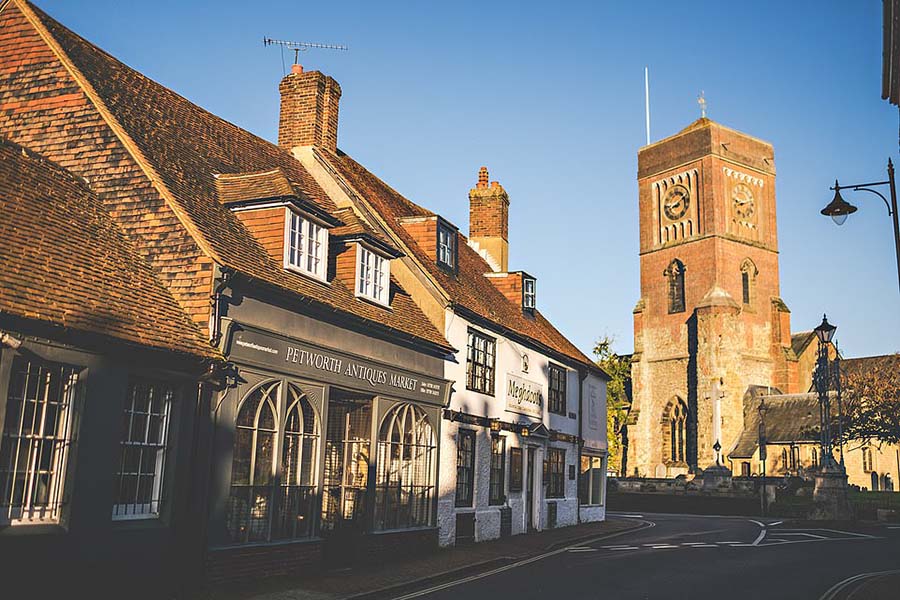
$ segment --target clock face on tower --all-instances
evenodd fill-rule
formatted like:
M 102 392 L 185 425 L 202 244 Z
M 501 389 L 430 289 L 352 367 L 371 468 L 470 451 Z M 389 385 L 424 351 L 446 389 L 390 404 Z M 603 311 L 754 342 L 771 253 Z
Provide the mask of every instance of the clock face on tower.
M 671 220 L 675 220 L 679 219 L 685 215 L 689 207 L 690 199 L 690 194 L 688 189 L 681 185 L 675 185 L 670 188 L 665 197 L 663 205 L 665 215 Z
M 755 202 L 752 192 L 748 186 L 742 183 L 738 183 L 732 190 L 732 200 L 735 214 L 739 219 L 748 220 L 753 216 L 755 209 Z

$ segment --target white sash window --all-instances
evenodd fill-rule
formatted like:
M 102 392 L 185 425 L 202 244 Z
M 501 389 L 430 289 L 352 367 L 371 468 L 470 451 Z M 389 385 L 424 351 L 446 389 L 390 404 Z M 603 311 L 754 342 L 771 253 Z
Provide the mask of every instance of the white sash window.
M 364 246 L 358 245 L 357 253 L 358 257 L 357 264 L 357 295 L 370 299 L 385 305 L 389 305 L 389 287 L 390 275 L 389 260 L 373 252 Z
M 288 210 L 288 219 L 286 219 L 285 240 L 285 267 L 314 277 L 324 281 L 326 277 L 328 238 L 327 229 L 297 213 Z

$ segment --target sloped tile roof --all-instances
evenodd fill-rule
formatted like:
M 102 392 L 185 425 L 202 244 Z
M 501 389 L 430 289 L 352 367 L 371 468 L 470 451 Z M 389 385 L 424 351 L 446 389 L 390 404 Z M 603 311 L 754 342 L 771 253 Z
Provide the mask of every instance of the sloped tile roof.
M 215 182 L 219 201 L 225 204 L 255 200 L 285 197 L 294 195 L 296 192 L 280 168 L 276 168 L 267 171 L 244 173 L 215 174 Z
M 220 201 L 215 175 L 279 171 L 295 194 L 331 214 L 336 207 L 313 178 L 289 152 L 212 114 L 127 66 L 66 28 L 32 5 L 28 4 L 74 65 L 100 98 L 103 104 L 160 178 L 159 183 L 173 198 L 190 229 L 217 262 L 247 276 L 351 316 L 426 342 L 444 352 L 452 348 L 406 293 L 396 293 L 390 310 L 357 299 L 352 291 L 337 280 L 326 286 L 284 269 L 272 259 L 235 216 Z M 283 188 L 283 183 L 268 182 L 265 187 Z
M 219 357 L 198 328 L 181 309 L 171 294 L 138 254 L 89 188 L 69 172 L 16 144 L 0 137 L 0 302 L 0 313 L 117 339 L 134 344 L 207 358 Z
M 340 151 L 334 154 L 321 150 L 322 154 L 332 165 L 373 207 L 390 224 L 397 224 L 392 230 L 416 256 L 451 299 L 453 304 L 481 317 L 494 324 L 540 344 L 570 359 L 599 371 L 595 364 L 554 327 L 540 312 L 536 311 L 533 318 L 525 315 L 520 307 L 509 301 L 484 275 L 492 271 L 490 266 L 475 250 L 468 246 L 465 236 L 459 233 L 458 248 L 458 273 L 454 275 L 439 267 L 399 222 L 402 218 L 430 216 L 434 214 L 404 197 L 346 154 Z
M 780 395 L 776 389 L 770 388 L 775 395 L 766 395 L 765 430 L 768 444 L 784 444 L 794 442 L 815 442 L 818 438 L 819 413 L 817 396 L 813 393 Z M 732 458 L 751 458 L 758 447 L 760 415 L 756 408 L 759 404 L 757 400 L 751 403 L 752 407 L 744 413 L 744 428 L 734 448 L 729 454 Z M 767 388 L 755 386 L 753 392 L 756 398 L 767 393 Z

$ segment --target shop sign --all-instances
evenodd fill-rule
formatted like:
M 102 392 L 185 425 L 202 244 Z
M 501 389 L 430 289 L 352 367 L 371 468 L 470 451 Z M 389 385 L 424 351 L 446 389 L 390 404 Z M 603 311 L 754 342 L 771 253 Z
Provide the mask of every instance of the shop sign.
M 339 351 L 325 348 L 297 340 L 236 326 L 229 347 L 229 359 L 239 361 L 244 361 L 357 390 L 366 389 L 373 393 L 444 405 L 449 401 L 450 382 L 358 357 Z
M 507 372 L 506 407 L 507 411 L 526 415 L 542 419 L 544 412 L 543 408 L 544 404 L 543 389 L 540 384 L 519 377 Z

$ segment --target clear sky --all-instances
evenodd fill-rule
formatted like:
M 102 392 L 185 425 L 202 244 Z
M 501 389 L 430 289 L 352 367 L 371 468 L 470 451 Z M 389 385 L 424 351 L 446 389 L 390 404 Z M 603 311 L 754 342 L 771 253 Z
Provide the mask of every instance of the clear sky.
M 791 309 L 793 331 L 813 328 L 827 311 L 845 356 L 859 356 L 900 351 L 900 301 L 891 227 L 885 207 L 875 195 L 848 192 L 845 197 L 861 208 L 841 229 L 817 213 L 832 197 L 828 188 L 837 176 L 845 184 L 885 179 L 887 157 L 898 158 L 898 110 L 881 99 L 881 2 L 877 0 L 797 2 L 383 2 L 267 0 L 202 2 L 95 0 L 36 0 L 45 11 L 119 59 L 216 114 L 270 140 L 277 140 L 278 84 L 283 72 L 280 50 L 263 47 L 262 37 L 349 44 L 350 52 L 310 51 L 301 55 L 301 64 L 333 75 L 343 87 L 338 145 L 405 195 L 468 231 L 467 194 L 483 164 L 510 194 L 510 269 L 524 269 L 538 278 L 538 307 L 587 353 L 600 335 L 613 335 L 618 352 L 632 351 L 632 310 L 639 296 L 636 154 L 645 141 L 643 68 L 650 66 L 652 141 L 674 134 L 699 116 L 696 96 L 704 89 L 710 118 L 775 144 L 782 297 Z

